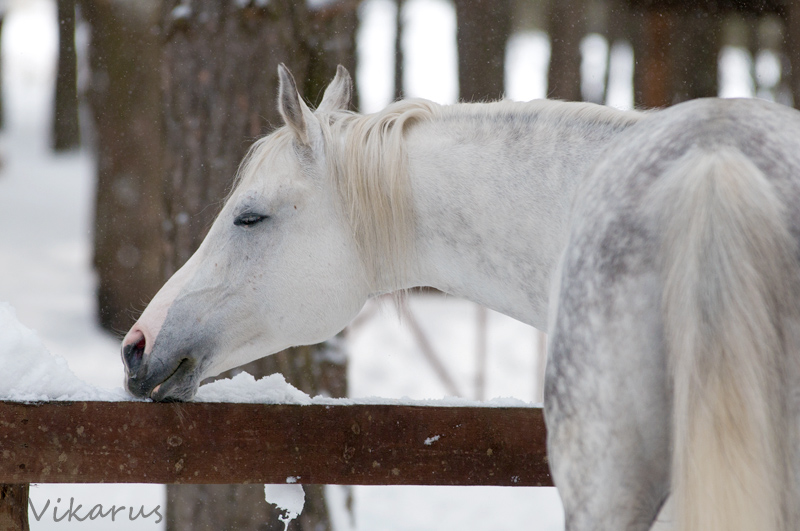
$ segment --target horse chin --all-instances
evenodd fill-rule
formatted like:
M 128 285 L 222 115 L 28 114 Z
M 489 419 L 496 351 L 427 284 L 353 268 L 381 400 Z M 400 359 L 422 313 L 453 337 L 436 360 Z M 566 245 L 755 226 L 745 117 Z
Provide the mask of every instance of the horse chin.
M 148 395 L 154 402 L 181 402 L 191 400 L 196 393 L 199 386 L 200 381 L 195 370 L 196 364 L 188 358 L 184 358 L 179 364 L 172 374 L 160 383 L 154 386 Z
M 149 398 L 158 402 L 167 402 L 188 401 L 196 394 L 200 380 L 197 361 L 184 356 L 170 371 L 158 371 L 162 374 L 147 373 L 146 367 L 134 374 L 127 374 L 126 387 L 129 393 L 138 398 Z
M 166 382 L 163 384 L 159 384 L 151 393 L 150 398 L 155 402 L 183 402 L 191 400 L 197 392 L 197 385 L 184 385 L 180 384 L 176 385 L 168 385 L 172 382 Z

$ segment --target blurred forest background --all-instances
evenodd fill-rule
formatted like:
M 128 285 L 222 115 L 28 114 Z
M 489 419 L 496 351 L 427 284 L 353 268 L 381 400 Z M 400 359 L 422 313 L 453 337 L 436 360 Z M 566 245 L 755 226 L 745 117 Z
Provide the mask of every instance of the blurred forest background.
M 357 77 L 356 35 L 359 28 L 361 0 L 58 0 L 59 56 L 52 128 L 52 149 L 65 152 L 87 144 L 97 155 L 97 178 L 94 231 L 94 263 L 98 276 L 98 320 L 105 329 L 121 335 L 129 328 L 142 306 L 197 248 L 226 196 L 238 165 L 251 143 L 281 121 L 275 106 L 278 63 L 288 65 L 305 100 L 315 104 L 340 63 Z M 800 2 L 788 0 L 452 0 L 456 15 L 456 39 L 459 100 L 483 101 L 501 98 L 507 91 L 506 61 L 509 40 L 519 32 L 538 31 L 547 35 L 550 52 L 546 93 L 550 98 L 607 103 L 612 49 L 626 46 L 633 56 L 632 105 L 647 108 L 668 106 L 688 99 L 719 95 L 719 50 L 732 45 L 750 51 L 752 84 L 758 96 L 790 105 L 800 105 Z M 225 529 L 283 529 L 264 498 L 262 486 L 168 486 L 168 530 Z M 305 393 L 347 396 L 346 359 L 339 341 L 324 345 L 298 348 L 251 364 L 245 369 L 257 377 L 279 371 Z M 306 509 L 289 529 L 326 530 L 331 528 L 322 487 L 306 486 Z M 391 0 L 396 4 L 394 98 L 404 96 L 404 11 L 411 0 Z M 604 71 L 587 74 L 586 57 L 603 54 Z M 207 500 L 237 500 L 226 504 L 207 504 Z M 76 29 L 89 37 L 76 40 Z

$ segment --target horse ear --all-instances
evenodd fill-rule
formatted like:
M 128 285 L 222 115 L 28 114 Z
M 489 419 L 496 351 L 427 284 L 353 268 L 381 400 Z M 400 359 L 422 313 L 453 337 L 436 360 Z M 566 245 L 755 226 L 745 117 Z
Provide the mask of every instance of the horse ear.
M 351 76 L 345 67 L 338 65 L 336 75 L 325 91 L 322 101 L 318 107 L 318 111 L 323 112 L 331 112 L 339 110 L 347 110 L 351 102 L 353 85 Z
M 279 100 L 278 109 L 285 122 L 294 132 L 298 140 L 305 145 L 310 145 L 310 137 L 309 132 L 310 122 L 315 119 L 308 107 L 302 100 L 299 94 L 294 78 L 285 65 L 282 63 L 278 66 L 279 84 Z

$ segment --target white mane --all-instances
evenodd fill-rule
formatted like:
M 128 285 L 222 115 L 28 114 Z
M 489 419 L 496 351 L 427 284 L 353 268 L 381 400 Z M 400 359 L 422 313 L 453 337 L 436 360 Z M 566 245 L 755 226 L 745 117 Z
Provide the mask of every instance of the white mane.
M 647 112 L 633 111 L 624 111 L 606 106 L 583 102 L 565 102 L 557 100 L 538 99 L 527 102 L 518 102 L 507 100 L 485 103 L 460 104 L 441 107 L 441 117 L 455 121 L 477 120 L 489 123 L 512 122 L 532 124 L 538 122 L 537 129 L 545 132 L 551 128 L 554 134 L 558 128 L 568 125 L 594 130 L 596 125 L 602 125 L 611 129 L 623 129 L 647 116 Z M 497 133 L 502 134 L 502 129 L 498 126 Z
M 426 100 L 406 100 L 394 103 L 379 113 L 367 115 L 347 114 L 322 126 L 328 150 L 330 175 L 342 198 L 345 211 L 353 230 L 362 260 L 374 285 L 387 285 L 397 287 L 413 254 L 414 219 L 412 193 L 408 180 L 404 134 L 408 126 L 417 121 L 431 119 L 438 114 L 439 106 Z

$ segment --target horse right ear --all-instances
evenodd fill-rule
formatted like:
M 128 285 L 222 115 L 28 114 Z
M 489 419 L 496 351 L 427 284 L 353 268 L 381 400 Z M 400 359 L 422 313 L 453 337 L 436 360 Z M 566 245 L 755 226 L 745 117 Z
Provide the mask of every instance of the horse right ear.
M 303 102 L 299 94 L 294 78 L 285 65 L 282 63 L 278 66 L 279 86 L 279 100 L 278 109 L 285 122 L 294 132 L 298 140 L 305 145 L 310 145 L 309 127 L 313 124 L 314 117 L 307 105 Z
M 351 102 L 353 86 L 352 79 L 346 68 L 341 65 L 338 65 L 336 74 L 333 80 L 324 92 L 323 98 L 317 110 L 322 113 L 343 110 L 347 110 Z

